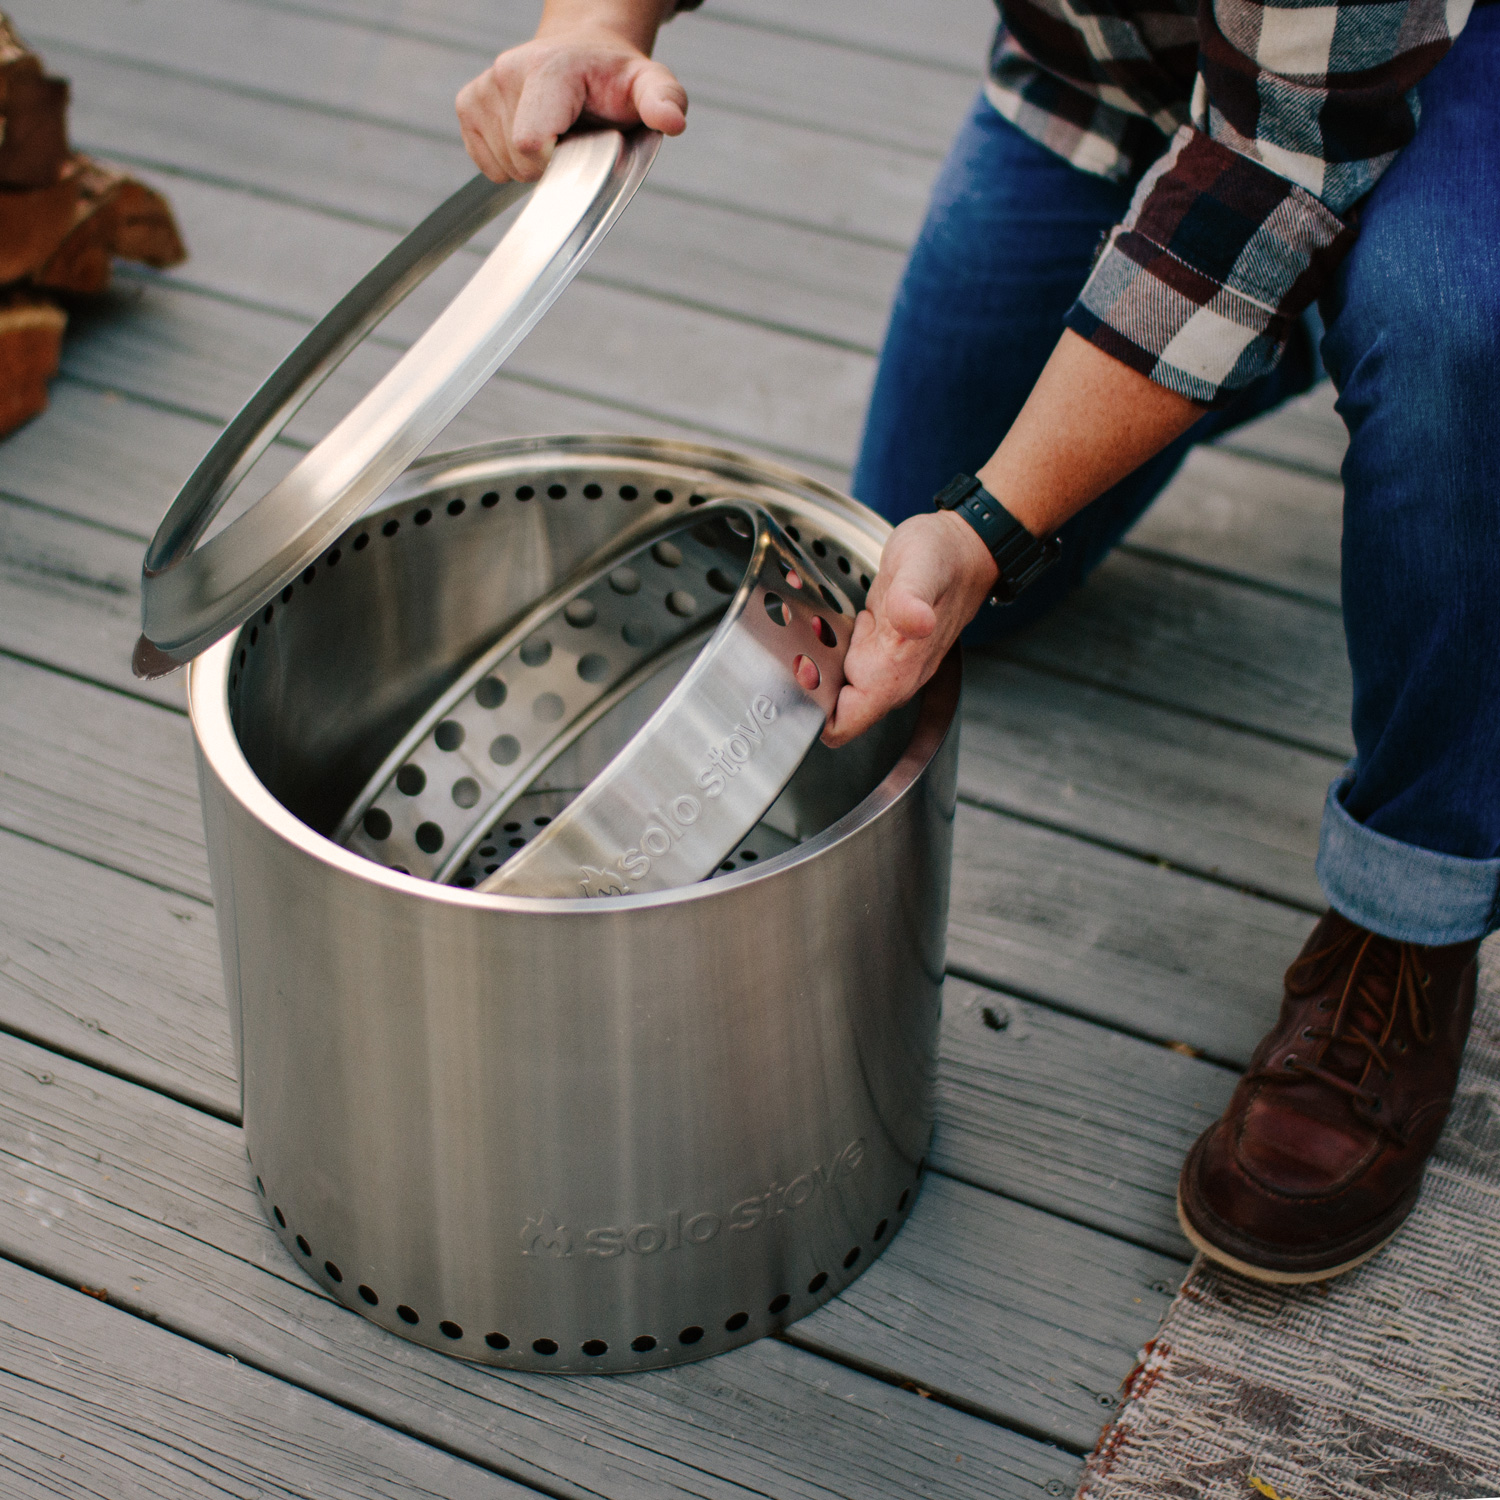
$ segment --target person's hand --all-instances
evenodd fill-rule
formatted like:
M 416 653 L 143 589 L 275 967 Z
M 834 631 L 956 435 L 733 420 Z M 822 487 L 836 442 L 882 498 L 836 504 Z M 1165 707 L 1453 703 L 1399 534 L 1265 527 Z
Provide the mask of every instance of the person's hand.
M 999 570 L 982 541 L 964 519 L 949 511 L 914 516 L 895 528 L 884 549 L 880 570 L 858 617 L 844 665 L 845 683 L 821 738 L 834 749 L 849 742 L 913 696 L 932 677 L 959 634 L 984 603 L 995 582 Z
M 458 92 L 456 106 L 465 145 L 476 166 L 493 181 L 534 181 L 543 173 L 557 141 L 583 115 L 625 127 L 640 123 L 675 137 L 686 125 L 687 94 L 670 70 L 647 55 L 656 28 L 617 27 L 593 20 L 542 28 L 534 40 L 500 54 L 492 65 Z

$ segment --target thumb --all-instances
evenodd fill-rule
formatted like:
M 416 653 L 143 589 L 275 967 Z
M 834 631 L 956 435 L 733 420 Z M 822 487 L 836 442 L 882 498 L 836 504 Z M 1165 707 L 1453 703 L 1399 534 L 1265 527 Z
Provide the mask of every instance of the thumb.
M 670 136 L 681 134 L 686 125 L 687 95 L 683 86 L 671 71 L 663 64 L 651 60 L 641 67 L 632 81 L 631 96 L 641 121 L 647 126 Z

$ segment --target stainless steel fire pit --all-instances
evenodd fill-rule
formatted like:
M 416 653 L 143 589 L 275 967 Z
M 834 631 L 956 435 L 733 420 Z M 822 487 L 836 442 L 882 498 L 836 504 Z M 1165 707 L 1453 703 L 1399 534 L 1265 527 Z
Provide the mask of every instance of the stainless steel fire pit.
M 763 514 L 787 552 L 852 618 L 873 576 L 888 528 L 855 502 L 791 471 L 710 448 L 629 438 L 569 437 L 504 442 L 403 466 L 372 509 L 329 481 L 310 504 L 291 481 L 276 503 L 302 527 L 276 567 L 238 568 L 228 551 L 148 601 L 144 670 L 232 628 L 191 664 L 189 696 L 249 1153 L 268 1214 L 296 1260 L 346 1305 L 403 1336 L 475 1360 L 522 1369 L 611 1372 L 657 1367 L 722 1351 L 806 1315 L 870 1265 L 911 1210 L 929 1140 L 956 773 L 957 655 L 914 703 L 838 753 L 814 745 L 775 801 L 708 879 L 668 889 L 544 898 L 479 890 L 594 785 L 691 673 L 702 642 L 752 599 L 778 642 L 764 551 L 759 575 L 713 525 Z M 683 628 L 654 654 L 618 655 L 574 701 L 526 671 L 548 669 L 529 625 L 543 600 L 565 597 L 592 644 L 560 658 L 583 683 L 635 615 L 608 615 L 600 568 L 676 537 L 673 585 L 705 605 L 663 607 Z M 403 796 L 431 799 L 434 788 L 482 824 L 408 874 L 354 835 L 397 825 Z M 146 581 L 173 575 L 206 523 L 197 511 L 169 518 Z M 495 765 L 522 765 L 523 729 L 545 718 L 514 782 L 462 771 L 462 744 L 492 744 Z M 239 461 L 229 445 L 198 489 L 220 503 Z M 775 724 L 756 704 L 785 685 L 749 696 L 755 725 L 724 725 L 722 745 Z M 338 467 L 316 451 L 305 462 L 316 479 Z M 240 431 L 254 438 L 285 398 Z

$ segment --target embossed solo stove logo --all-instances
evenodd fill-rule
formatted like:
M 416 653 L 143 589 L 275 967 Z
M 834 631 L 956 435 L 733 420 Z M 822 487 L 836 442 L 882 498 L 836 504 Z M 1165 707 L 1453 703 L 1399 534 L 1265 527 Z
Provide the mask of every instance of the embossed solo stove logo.
M 773 1181 L 766 1192 L 742 1199 L 724 1214 L 708 1211 L 685 1215 L 681 1209 L 669 1210 L 660 1222 L 593 1227 L 578 1237 L 549 1210 L 527 1219 L 520 1233 L 522 1255 L 568 1258 L 579 1248 L 584 1255 L 610 1259 L 623 1253 L 646 1255 L 709 1243 L 722 1232 L 741 1233 L 750 1231 L 780 1215 L 802 1208 L 840 1179 L 854 1174 L 865 1157 L 864 1139 L 856 1137 L 827 1166 L 817 1165 L 784 1186 Z
M 591 897 L 625 894 L 632 890 L 631 880 L 643 880 L 652 868 L 652 861 L 667 855 L 701 817 L 704 805 L 695 794 L 684 793 L 668 800 L 654 812 L 636 841 L 611 865 L 600 869 L 585 864 L 579 868 L 579 886 L 583 895 Z M 744 716 L 721 741 L 709 747 L 696 781 L 706 799 L 717 799 L 765 740 L 766 731 L 779 714 L 770 697 L 760 694 L 751 701 Z

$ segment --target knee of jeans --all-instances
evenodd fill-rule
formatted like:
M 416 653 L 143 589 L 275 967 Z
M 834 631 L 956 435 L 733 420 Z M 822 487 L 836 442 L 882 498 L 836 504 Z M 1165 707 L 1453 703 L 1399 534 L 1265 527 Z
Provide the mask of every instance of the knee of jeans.
M 1341 309 L 1329 327 L 1323 353 L 1337 384 L 1358 400 L 1360 373 L 1371 371 L 1382 394 L 1412 400 L 1435 416 L 1473 405 L 1474 399 L 1491 408 L 1500 391 L 1493 332 L 1500 323 L 1500 280 L 1488 274 L 1465 275 L 1463 266 L 1441 264 L 1439 256 L 1424 269 L 1414 270 L 1409 257 L 1388 255 L 1371 246 L 1371 252 L 1350 268 Z M 1356 245 L 1351 261 L 1367 247 Z

